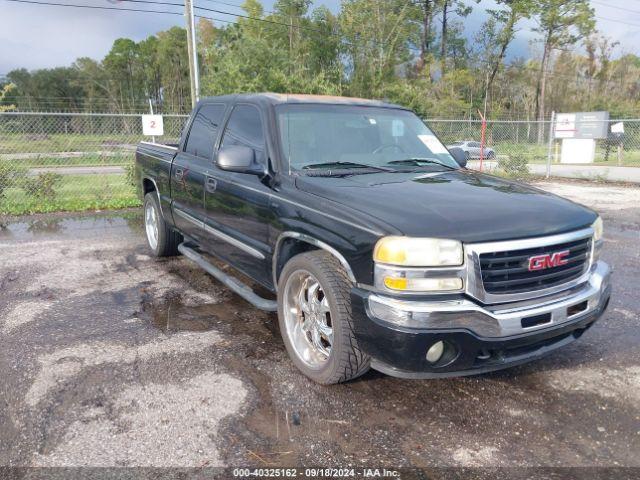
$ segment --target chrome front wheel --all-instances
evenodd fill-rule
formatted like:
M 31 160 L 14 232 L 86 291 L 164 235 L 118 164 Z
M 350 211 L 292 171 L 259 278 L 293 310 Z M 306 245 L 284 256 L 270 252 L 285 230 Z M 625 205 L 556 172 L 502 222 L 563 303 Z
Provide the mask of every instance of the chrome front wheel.
M 323 367 L 330 357 L 334 339 L 331 309 L 326 295 L 318 279 L 312 274 L 305 270 L 295 270 L 288 278 L 284 287 L 283 310 L 286 333 L 297 357 L 309 367 L 313 369 L 318 369 Z
M 338 259 L 328 252 L 317 250 L 299 254 L 290 259 L 284 266 L 278 280 L 278 322 L 285 347 L 292 361 L 299 370 L 312 380 L 321 384 L 333 384 L 350 380 L 364 374 L 370 367 L 370 358 L 360 347 L 355 334 L 351 303 L 351 294 L 352 284 L 346 271 Z

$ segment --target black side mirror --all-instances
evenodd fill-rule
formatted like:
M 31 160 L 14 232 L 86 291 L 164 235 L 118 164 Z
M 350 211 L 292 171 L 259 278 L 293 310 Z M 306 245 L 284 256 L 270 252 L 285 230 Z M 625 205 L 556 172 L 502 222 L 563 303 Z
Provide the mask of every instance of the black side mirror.
M 449 149 L 450 153 L 459 165 L 464 168 L 467 164 L 467 158 L 466 154 L 463 149 L 456 147 L 454 147 Z
M 255 153 L 253 149 L 247 146 L 241 145 L 229 145 L 219 150 L 217 160 L 217 166 L 223 170 L 237 172 L 241 173 L 260 174 L 264 173 L 263 169 L 256 164 L 255 159 Z

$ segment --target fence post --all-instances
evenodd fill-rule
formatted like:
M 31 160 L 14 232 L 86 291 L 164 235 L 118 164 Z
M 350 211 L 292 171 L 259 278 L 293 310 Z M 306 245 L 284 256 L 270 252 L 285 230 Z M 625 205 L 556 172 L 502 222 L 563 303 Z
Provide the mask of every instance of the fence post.
M 547 157 L 546 178 L 550 178 L 551 168 L 552 148 L 554 131 L 555 115 L 555 111 L 552 111 L 552 113 L 549 130 L 548 147 Z
M 623 144 L 621 143 L 620 142 L 617 148 L 617 154 L 618 166 L 622 166 L 623 160 Z
M 480 156 L 479 171 L 482 172 L 483 170 L 484 152 L 486 136 L 486 132 L 487 124 L 486 119 L 482 112 L 478 108 L 478 113 L 482 120 L 481 127 L 481 133 L 480 152 Z

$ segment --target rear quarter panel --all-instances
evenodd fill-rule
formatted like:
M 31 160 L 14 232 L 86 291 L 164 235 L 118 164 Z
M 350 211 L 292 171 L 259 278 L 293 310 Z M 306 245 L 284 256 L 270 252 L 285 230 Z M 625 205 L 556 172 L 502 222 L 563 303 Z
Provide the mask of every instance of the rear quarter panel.
M 165 220 L 173 225 L 173 220 L 171 210 L 171 202 L 170 181 L 171 167 L 176 151 L 151 144 L 142 143 L 138 145 L 136 153 L 136 178 L 139 184 L 138 188 L 141 196 L 144 196 L 144 181 L 149 180 L 153 182 L 158 193 L 162 214 Z

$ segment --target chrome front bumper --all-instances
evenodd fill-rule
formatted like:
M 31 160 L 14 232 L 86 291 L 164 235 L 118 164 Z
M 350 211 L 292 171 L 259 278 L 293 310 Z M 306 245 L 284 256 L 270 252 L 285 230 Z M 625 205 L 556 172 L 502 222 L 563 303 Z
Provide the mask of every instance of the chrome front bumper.
M 603 304 L 608 301 L 611 289 L 610 281 L 611 269 L 606 263 L 600 261 L 593 265 L 585 283 L 555 294 L 526 301 L 490 306 L 483 306 L 468 299 L 452 300 L 420 301 L 392 298 L 374 293 L 368 296 L 367 314 L 373 319 L 389 326 L 407 329 L 436 331 L 442 329 L 462 328 L 468 330 L 481 337 L 490 338 L 499 338 L 536 332 L 540 330 L 569 325 L 603 308 Z

